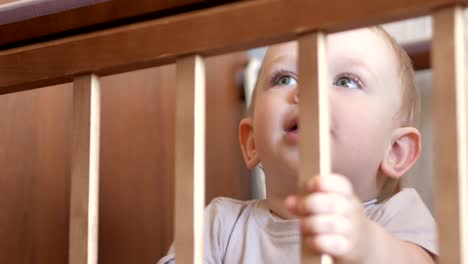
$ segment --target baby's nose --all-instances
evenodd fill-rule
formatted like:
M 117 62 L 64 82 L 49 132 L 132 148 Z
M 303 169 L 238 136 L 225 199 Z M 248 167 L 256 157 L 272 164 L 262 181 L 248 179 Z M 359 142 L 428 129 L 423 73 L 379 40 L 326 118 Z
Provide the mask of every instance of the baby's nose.
M 293 102 L 297 104 L 299 103 L 299 95 L 300 94 L 296 93 L 293 98 Z

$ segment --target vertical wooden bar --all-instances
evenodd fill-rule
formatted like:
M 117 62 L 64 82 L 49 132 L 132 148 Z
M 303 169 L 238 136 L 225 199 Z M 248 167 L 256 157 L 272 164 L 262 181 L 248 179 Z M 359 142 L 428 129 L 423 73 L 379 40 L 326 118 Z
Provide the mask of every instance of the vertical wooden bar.
M 204 254 L 203 250 L 204 228 L 205 178 L 205 76 L 203 59 L 199 56 L 188 56 L 177 60 L 176 67 L 177 80 L 176 103 L 176 139 L 175 174 L 175 251 L 177 255 L 177 263 L 187 263 L 202 264 Z
M 326 56 L 326 34 L 320 33 L 310 33 L 299 38 L 299 56 L 298 61 L 299 77 L 300 101 L 299 105 L 300 109 L 299 123 L 300 145 L 299 191 L 303 192 L 304 184 L 312 177 L 319 174 L 326 175 L 330 173 L 331 169 L 331 160 L 329 122 L 328 74 Z M 313 255 L 302 240 L 302 263 L 316 263 L 327 264 L 333 262 L 329 256 L 319 256 Z
M 435 12 L 433 24 L 433 41 L 432 50 L 434 87 L 433 88 L 435 164 L 436 182 L 436 209 L 437 213 L 440 254 L 439 263 L 449 264 L 453 263 L 468 264 L 468 235 L 467 230 L 468 220 L 467 216 L 468 211 L 467 150 L 467 109 L 466 92 L 464 76 L 464 30 L 463 7 L 456 6 L 443 9 Z
M 98 201 L 99 179 L 99 146 L 100 124 L 100 90 L 98 76 L 92 74 L 78 77 L 74 80 L 73 117 L 73 126 L 71 190 L 70 219 L 69 258 L 69 264 L 97 264 L 98 228 Z

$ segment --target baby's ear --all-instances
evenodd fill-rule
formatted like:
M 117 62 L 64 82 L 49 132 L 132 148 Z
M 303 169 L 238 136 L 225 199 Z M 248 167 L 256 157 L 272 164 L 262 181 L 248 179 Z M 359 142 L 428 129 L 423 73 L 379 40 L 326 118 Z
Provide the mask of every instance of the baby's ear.
M 241 120 L 239 126 L 239 139 L 244 159 L 246 165 L 249 169 L 253 169 L 260 161 L 260 159 L 257 153 L 254 138 L 252 119 L 248 117 Z
M 391 142 L 387 149 L 383 160 L 379 168 L 389 177 L 397 179 L 404 175 L 414 164 L 419 158 L 421 151 L 421 136 L 419 130 L 413 127 L 402 127 L 397 129 L 393 132 Z

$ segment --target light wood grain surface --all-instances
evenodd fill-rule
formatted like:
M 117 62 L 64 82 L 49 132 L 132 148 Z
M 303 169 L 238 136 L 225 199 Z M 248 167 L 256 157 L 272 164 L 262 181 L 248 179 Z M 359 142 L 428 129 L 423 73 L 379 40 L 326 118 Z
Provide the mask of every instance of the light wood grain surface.
M 205 71 L 203 59 L 198 56 L 189 56 L 178 59 L 176 65 L 177 86 L 176 109 L 176 135 L 175 180 L 175 249 L 177 253 L 177 262 L 184 263 L 202 264 L 204 260 L 203 244 L 204 240 L 204 218 L 205 192 L 205 124 Z
M 97 76 L 92 74 L 78 77 L 74 80 L 73 107 L 73 133 L 71 173 L 70 225 L 69 260 L 69 264 L 97 264 L 98 229 L 99 165 L 100 112 L 100 91 L 99 80 Z
M 304 185 L 312 177 L 318 175 L 325 176 L 331 172 L 331 161 L 329 123 L 329 110 L 328 85 L 327 81 L 328 71 L 326 56 L 326 35 L 323 33 L 311 33 L 299 37 L 299 77 L 301 81 L 299 86 L 300 100 L 300 115 L 299 119 L 300 125 L 299 133 L 300 137 L 300 150 L 299 193 L 304 194 Z M 331 258 L 327 256 L 321 256 L 313 255 L 308 248 L 303 239 L 302 241 L 302 263 L 327 264 L 332 263 Z

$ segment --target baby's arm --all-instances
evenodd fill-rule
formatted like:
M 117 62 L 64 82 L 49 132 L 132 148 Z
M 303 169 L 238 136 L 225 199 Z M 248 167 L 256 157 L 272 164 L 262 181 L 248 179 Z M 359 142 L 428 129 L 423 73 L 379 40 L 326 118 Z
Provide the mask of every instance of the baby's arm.
M 340 175 L 331 175 L 327 177 L 314 177 L 308 182 L 307 189 L 310 193 L 301 199 L 295 196 L 289 197 L 286 201 L 286 205 L 291 212 L 301 217 L 301 228 L 306 238 L 306 243 L 314 252 L 331 255 L 338 264 L 371 263 L 412 263 L 434 263 L 433 258 L 421 247 L 413 243 L 402 241 L 392 236 L 380 226 L 369 219 L 365 214 L 360 201 L 354 194 L 351 184 L 348 179 Z

